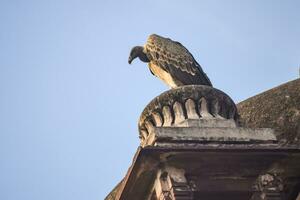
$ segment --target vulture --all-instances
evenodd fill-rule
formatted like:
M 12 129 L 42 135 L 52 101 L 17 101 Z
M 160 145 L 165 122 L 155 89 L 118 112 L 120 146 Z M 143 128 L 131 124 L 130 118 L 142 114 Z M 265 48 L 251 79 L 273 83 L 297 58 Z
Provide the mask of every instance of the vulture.
M 149 68 L 152 74 L 156 76 L 163 81 L 172 88 L 185 85 L 203 85 L 212 86 L 212 84 L 208 77 L 204 72 L 201 67 L 197 62 L 189 51 L 180 43 L 172 40 L 168 38 L 165 38 L 156 34 L 153 34 L 148 37 L 146 44 L 143 46 L 137 46 L 133 47 L 130 53 L 128 60 L 129 65 L 137 57 L 142 61 L 148 63 Z

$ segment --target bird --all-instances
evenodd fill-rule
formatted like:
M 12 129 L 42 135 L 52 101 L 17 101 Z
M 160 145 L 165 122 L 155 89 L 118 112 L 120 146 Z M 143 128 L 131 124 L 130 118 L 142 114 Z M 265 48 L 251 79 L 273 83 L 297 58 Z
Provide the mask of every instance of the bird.
M 172 40 L 168 38 L 163 37 L 156 34 L 151 34 L 148 38 L 146 44 L 143 46 L 136 46 L 131 49 L 130 54 L 128 59 L 128 63 L 131 64 L 134 59 L 138 57 L 141 61 L 147 63 L 151 73 L 160 79 L 172 88 L 174 88 L 186 85 L 206 85 L 212 87 L 212 83 L 206 74 L 201 67 L 194 58 L 192 54 L 180 43 Z

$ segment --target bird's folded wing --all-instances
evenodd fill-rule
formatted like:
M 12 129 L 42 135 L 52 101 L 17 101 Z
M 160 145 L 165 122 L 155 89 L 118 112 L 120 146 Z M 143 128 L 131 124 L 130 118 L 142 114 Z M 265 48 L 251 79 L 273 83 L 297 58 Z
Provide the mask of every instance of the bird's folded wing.
M 162 37 L 152 33 L 149 37 L 145 46 L 145 52 L 149 58 L 151 62 L 152 62 L 156 65 L 160 66 L 162 69 L 176 77 L 184 83 L 182 84 L 192 84 L 190 83 L 197 84 L 212 85 L 209 79 L 202 69 L 200 65 L 196 61 L 190 52 L 180 43 L 167 38 Z
M 191 75 L 195 75 L 197 70 L 197 68 L 195 68 L 197 64 L 193 57 L 185 47 L 178 42 L 173 41 L 170 39 L 166 38 L 153 34 L 154 35 L 150 35 L 146 44 L 145 47 L 147 55 L 150 56 L 150 60 L 156 64 L 158 64 L 165 70 L 169 72 L 170 68 L 170 67 L 174 67 L 182 71 Z

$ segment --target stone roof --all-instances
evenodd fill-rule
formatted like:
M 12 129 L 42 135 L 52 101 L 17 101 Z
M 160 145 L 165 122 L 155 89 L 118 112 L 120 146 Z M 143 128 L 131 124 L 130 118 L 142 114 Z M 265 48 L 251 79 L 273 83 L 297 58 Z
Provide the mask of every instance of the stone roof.
M 252 97 L 241 102 L 237 104 L 238 110 L 240 117 L 240 122 L 242 126 L 253 128 L 265 128 L 267 127 L 275 129 L 275 133 L 277 137 L 281 142 L 286 143 L 286 142 L 300 144 L 300 79 L 296 79 Z

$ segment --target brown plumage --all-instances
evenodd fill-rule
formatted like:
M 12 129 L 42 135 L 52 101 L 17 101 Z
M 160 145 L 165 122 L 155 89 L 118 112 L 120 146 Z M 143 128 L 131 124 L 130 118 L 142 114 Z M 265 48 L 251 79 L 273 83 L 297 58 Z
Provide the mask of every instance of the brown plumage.
M 162 80 L 167 84 L 173 88 L 184 85 L 205 85 L 212 86 L 211 82 L 207 76 L 203 71 L 201 67 L 196 61 L 190 52 L 181 44 L 168 38 L 162 37 L 152 33 L 149 37 L 144 47 L 138 46 L 135 47 L 131 50 L 128 62 L 131 63 L 134 58 L 139 57 L 141 61 L 149 63 L 150 72 Z

